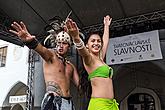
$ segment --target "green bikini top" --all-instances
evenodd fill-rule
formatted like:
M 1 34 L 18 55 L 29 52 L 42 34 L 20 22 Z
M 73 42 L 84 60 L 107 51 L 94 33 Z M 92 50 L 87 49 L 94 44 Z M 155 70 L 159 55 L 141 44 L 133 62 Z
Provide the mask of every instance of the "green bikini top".
M 88 79 L 91 80 L 91 78 L 97 77 L 108 78 L 108 77 L 112 78 L 113 74 L 113 69 L 107 65 L 103 65 L 97 68 L 91 73 L 89 74 Z

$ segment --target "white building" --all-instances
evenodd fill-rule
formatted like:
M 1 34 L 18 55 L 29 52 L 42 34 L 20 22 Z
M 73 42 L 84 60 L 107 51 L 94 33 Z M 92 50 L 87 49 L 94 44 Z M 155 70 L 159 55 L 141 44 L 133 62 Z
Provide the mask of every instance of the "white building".
M 0 110 L 25 110 L 26 104 L 27 84 L 28 74 L 28 70 L 29 62 L 28 64 L 29 49 L 25 46 L 26 47 L 21 47 L 7 42 L 5 41 L 0 40 Z M 39 107 L 40 107 L 41 100 L 44 93 L 44 82 L 42 72 L 42 64 L 39 56 L 37 56 L 36 58 L 35 67 L 38 69 L 36 70 L 35 71 L 35 76 L 34 81 L 35 79 L 37 83 L 38 81 L 36 80 L 43 80 L 38 82 L 40 82 L 40 84 L 36 84 L 34 83 L 35 88 L 34 89 L 35 97 L 34 104 L 36 108 Z M 41 92 L 40 93 L 36 93 L 35 89 L 36 89 Z M 38 76 L 38 72 L 39 74 L 41 76 Z

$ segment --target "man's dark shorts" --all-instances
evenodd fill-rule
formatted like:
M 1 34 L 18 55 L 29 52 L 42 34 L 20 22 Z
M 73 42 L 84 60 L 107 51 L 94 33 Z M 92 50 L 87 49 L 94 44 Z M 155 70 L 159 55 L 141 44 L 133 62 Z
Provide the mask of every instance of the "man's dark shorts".
M 55 97 L 53 93 L 49 93 L 47 92 L 44 97 L 41 104 L 41 110 L 75 110 L 72 99 L 70 98 L 72 97 L 66 97 L 56 96 Z

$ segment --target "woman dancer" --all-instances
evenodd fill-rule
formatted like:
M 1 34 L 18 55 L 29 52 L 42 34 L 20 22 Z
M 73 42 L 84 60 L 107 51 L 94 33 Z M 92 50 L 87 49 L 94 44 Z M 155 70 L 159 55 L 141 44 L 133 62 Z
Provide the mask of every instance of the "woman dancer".
M 89 76 L 88 77 L 89 81 L 90 80 L 92 88 L 92 92 L 91 97 L 88 108 L 88 110 L 119 110 L 118 107 L 118 105 L 115 99 L 114 98 L 113 84 L 112 79 L 113 73 L 113 69 L 106 64 L 103 59 L 104 59 L 109 41 L 109 27 L 111 23 L 112 18 L 108 15 L 105 17 L 104 18 L 104 29 L 103 38 L 101 38 L 99 34 L 95 33 L 90 34 L 89 38 L 87 41 L 86 45 L 84 45 L 84 43 L 79 36 L 79 30 L 75 22 L 74 22 L 70 19 L 68 19 L 66 24 L 68 31 L 68 32 L 72 38 L 75 46 L 77 49 L 80 55 L 82 56 L 83 64 Z

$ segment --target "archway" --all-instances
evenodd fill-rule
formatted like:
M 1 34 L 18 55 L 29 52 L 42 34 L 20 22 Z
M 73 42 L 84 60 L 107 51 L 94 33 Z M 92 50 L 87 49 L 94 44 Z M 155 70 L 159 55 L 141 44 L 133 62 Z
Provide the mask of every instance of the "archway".
M 161 107 L 159 98 L 156 93 L 152 90 L 151 89 L 141 88 L 138 87 L 136 88 L 131 92 L 129 94 L 121 103 L 120 106 L 121 110 L 161 110 Z
M 23 109 L 24 110 L 24 109 L 26 105 L 25 103 L 18 104 L 10 103 L 9 104 L 9 100 L 10 96 L 25 95 L 26 95 L 27 87 L 25 84 L 19 81 L 18 82 L 17 81 L 9 91 L 3 103 L 3 105 L 2 110 L 7 110 L 5 109 L 10 110 L 22 110 Z M 22 109 L 18 109 L 16 108 L 20 108 L 21 105 Z M 14 109 L 13 108 L 14 106 Z
M 13 108 L 12 106 L 10 110 L 24 110 L 22 106 L 19 104 L 14 105 Z

